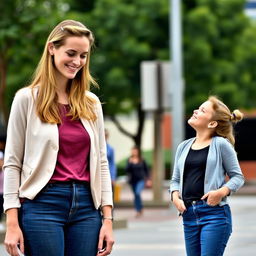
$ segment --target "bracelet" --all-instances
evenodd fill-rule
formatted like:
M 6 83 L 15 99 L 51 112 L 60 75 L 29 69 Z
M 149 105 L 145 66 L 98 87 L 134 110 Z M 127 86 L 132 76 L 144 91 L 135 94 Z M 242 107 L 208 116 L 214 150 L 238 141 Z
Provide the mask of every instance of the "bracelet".
M 103 215 L 103 220 L 109 220 L 113 221 L 113 217 L 104 217 Z

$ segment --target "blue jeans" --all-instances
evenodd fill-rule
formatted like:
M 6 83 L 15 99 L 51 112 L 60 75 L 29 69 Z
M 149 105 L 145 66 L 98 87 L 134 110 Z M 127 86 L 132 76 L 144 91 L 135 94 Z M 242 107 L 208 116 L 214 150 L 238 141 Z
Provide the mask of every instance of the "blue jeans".
M 54 183 L 48 185 L 38 194 L 34 200 L 30 200 L 26 199 L 22 204 L 19 215 L 21 228 L 25 239 L 25 256 L 94 256 L 97 254 L 99 233 L 102 223 L 102 219 L 99 211 L 95 209 L 92 198 L 89 186 L 84 184 L 74 183 L 64 184 Z
M 184 231 L 186 248 L 187 256 L 222 256 L 224 252 L 227 243 L 232 231 L 232 222 L 230 209 L 229 205 L 219 206 L 209 206 L 205 201 L 201 200 L 202 201 L 197 201 L 187 208 L 187 210 L 182 214 L 183 218 Z
M 132 188 L 134 195 L 134 205 L 137 212 L 140 212 L 142 210 L 143 206 L 141 197 L 141 193 L 145 185 L 145 181 L 143 180 L 141 180 L 137 182 L 132 184 Z

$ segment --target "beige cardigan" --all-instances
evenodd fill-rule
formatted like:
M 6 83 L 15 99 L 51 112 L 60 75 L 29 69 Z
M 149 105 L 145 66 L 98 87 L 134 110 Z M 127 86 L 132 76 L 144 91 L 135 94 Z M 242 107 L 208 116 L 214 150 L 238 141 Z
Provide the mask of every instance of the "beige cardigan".
M 33 99 L 32 90 L 36 96 L 37 89 L 32 89 L 27 87 L 18 91 L 13 101 L 8 124 L 4 164 L 3 168 L 4 172 L 4 210 L 21 207 L 19 197 L 24 198 L 33 199 L 48 182 L 53 174 L 55 168 L 59 146 L 58 143 L 59 138 L 58 133 L 58 129 L 56 124 L 43 123 L 36 114 L 36 107 Z M 104 131 L 104 126 L 102 110 L 100 102 L 96 95 L 88 91 L 87 94 L 96 100 L 95 109 L 97 117 L 96 121 L 81 120 L 90 137 L 91 142 L 90 157 L 90 180 L 91 192 L 96 210 L 101 206 L 108 205 L 113 205 L 110 174 L 106 154 L 106 145 Z

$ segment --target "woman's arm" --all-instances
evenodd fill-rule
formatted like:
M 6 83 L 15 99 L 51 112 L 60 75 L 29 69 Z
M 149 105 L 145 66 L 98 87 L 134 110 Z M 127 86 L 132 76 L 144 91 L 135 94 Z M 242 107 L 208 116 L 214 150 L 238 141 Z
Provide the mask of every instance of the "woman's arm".
M 15 97 L 13 101 L 10 114 L 8 123 L 6 147 L 5 150 L 4 164 L 3 168 L 4 172 L 4 208 L 6 212 L 6 227 L 5 246 L 8 253 L 13 256 L 19 256 L 17 247 L 18 245 L 22 253 L 24 253 L 24 244 L 23 235 L 18 222 L 18 209 L 20 206 L 19 196 L 20 178 L 22 167 L 25 145 L 26 131 L 27 117 L 28 101 L 27 94 L 31 92 L 26 89 L 22 89 L 16 93 Z
M 226 172 L 229 178 L 227 182 L 224 186 L 228 188 L 230 191 L 228 192 L 236 192 L 239 188 L 243 186 L 244 182 L 244 177 L 241 170 L 238 160 L 237 155 L 233 147 L 228 141 L 224 140 L 223 141 L 221 145 L 221 150 L 223 165 Z
M 18 191 L 20 186 L 20 179 L 22 168 L 25 146 L 26 135 L 28 103 L 28 98 L 27 94 L 32 92 L 25 90 L 27 89 L 22 89 L 16 93 L 15 97 L 13 101 L 9 118 L 8 124 L 6 145 L 5 149 L 4 164 L 3 168 L 4 172 L 4 209 L 5 211 L 10 208 L 19 208 L 20 206 L 19 195 Z
M 103 223 L 100 232 L 99 236 L 98 249 L 98 255 L 99 255 L 103 256 L 108 255 L 111 253 L 114 242 L 113 233 L 113 227 L 112 206 L 110 206 L 106 205 L 102 207 L 102 215 Z

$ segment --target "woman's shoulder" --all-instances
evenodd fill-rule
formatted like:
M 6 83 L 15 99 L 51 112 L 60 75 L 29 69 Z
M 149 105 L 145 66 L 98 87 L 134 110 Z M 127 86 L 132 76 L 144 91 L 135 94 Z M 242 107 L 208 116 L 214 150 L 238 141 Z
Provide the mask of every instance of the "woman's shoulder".
M 195 138 L 193 137 L 194 138 L 187 139 L 181 142 L 178 146 L 176 152 L 177 155 L 181 154 L 184 150 L 185 149 L 188 147 L 190 147 Z
M 101 102 L 100 101 L 97 95 L 93 93 L 90 91 L 86 91 L 86 96 L 91 98 L 97 102 Z
M 182 148 L 191 143 L 192 143 L 192 140 L 193 142 L 195 138 L 193 137 L 194 138 L 190 138 L 183 141 L 178 145 L 178 148 Z
M 223 145 L 229 145 L 227 146 L 231 145 L 232 146 L 231 142 L 226 138 L 220 136 L 217 136 L 213 137 L 213 138 L 216 144 Z
M 216 136 L 212 138 L 214 139 L 216 146 L 217 144 L 217 147 L 221 149 L 223 151 L 229 151 L 231 150 L 229 149 L 234 150 L 234 147 L 228 139 L 220 136 Z
M 33 99 L 33 93 L 35 96 L 35 92 L 37 89 L 38 88 L 24 87 L 20 89 L 16 92 L 15 97 L 16 100 L 24 102 L 25 101 L 27 101 Z

